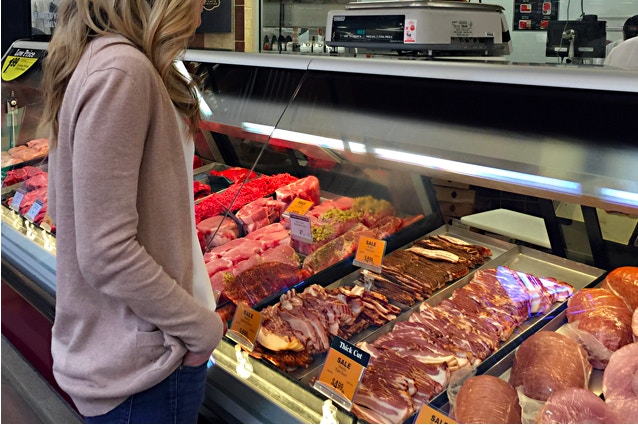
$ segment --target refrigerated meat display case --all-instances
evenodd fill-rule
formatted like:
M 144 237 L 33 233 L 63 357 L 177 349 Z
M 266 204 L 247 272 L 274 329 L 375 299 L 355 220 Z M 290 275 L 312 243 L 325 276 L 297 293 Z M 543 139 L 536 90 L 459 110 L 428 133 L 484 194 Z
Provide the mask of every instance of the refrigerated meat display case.
M 400 59 L 285 56 L 199 50 L 188 50 L 176 63 L 198 77 L 202 115 L 201 132 L 196 139 L 196 152 L 207 163 L 194 173 L 206 177 L 211 167 L 243 167 L 265 176 L 287 173 L 300 178 L 315 175 L 320 182 L 322 198 L 370 196 L 390 202 L 401 217 L 419 217 L 407 228 L 388 238 L 388 253 L 408 246 L 417 239 L 443 232 L 490 246 L 498 265 L 522 258 L 534 265 L 529 273 L 555 273 L 576 281 L 576 289 L 595 284 L 610 268 L 638 264 L 636 234 L 625 245 L 603 239 L 597 220 L 597 210 L 628 216 L 638 216 L 638 144 L 632 118 L 638 114 L 638 83 L 635 72 L 591 67 L 568 67 L 464 61 L 428 62 Z M 327 398 L 311 386 L 312 371 L 289 373 L 248 355 L 226 337 L 214 353 L 215 364 L 211 365 L 202 415 L 247 423 L 279 423 L 335 421 L 342 423 L 360 422 L 361 418 L 339 406 L 326 404 Z M 445 224 L 430 182 L 435 178 L 534 197 L 544 201 L 543 215 L 552 248 L 542 252 Z M 26 305 L 23 310 L 52 324 L 55 313 L 55 237 L 48 227 L 36 224 L 6 203 L 18 187 L 3 188 L 2 223 L 2 281 L 3 307 L 12 293 Z M 565 241 L 553 205 L 558 202 L 579 205 L 587 222 L 587 238 L 593 256 L 589 265 L 566 258 Z M 23 332 L 24 318 L 3 316 L 2 329 L 44 376 L 51 376 L 46 332 Z M 29 93 L 24 111 L 25 123 L 37 121 L 40 61 L 36 61 L 23 75 L 2 83 L 2 92 Z M 328 286 L 354 282 L 362 270 L 348 257 L 315 276 L 313 282 Z M 3 64 L 20 49 L 46 51 L 46 43 L 19 41 L 4 55 Z M 517 341 L 539 328 L 541 320 L 521 332 Z M 17 133 L 16 144 L 22 144 L 36 136 Z M 490 360 L 495 362 L 512 350 L 507 347 Z M 433 300 L 439 299 L 449 292 L 440 292 Z

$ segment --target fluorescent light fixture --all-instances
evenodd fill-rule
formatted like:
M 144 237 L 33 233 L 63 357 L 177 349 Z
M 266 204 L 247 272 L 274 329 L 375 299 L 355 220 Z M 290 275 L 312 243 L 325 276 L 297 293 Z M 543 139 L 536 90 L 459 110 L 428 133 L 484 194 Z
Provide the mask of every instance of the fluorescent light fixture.
M 318 136 L 297 132 L 285 130 L 275 129 L 271 137 L 277 139 L 301 143 L 303 144 L 312 145 L 335 150 L 345 151 L 343 141 L 337 139 Z
M 242 122 L 241 125 L 242 129 L 252 133 L 263 135 L 270 136 L 275 128 L 274 126 L 265 125 L 253 123 L 246 122 Z
M 638 207 L 638 193 L 634 193 L 630 192 L 607 188 L 601 188 L 601 198 L 606 201 L 610 202 L 634 207 Z
M 361 143 L 355 142 L 347 142 L 350 151 L 353 153 L 365 154 L 367 151 L 365 145 Z
M 402 152 L 379 148 L 375 148 L 374 153 L 377 157 L 433 169 L 448 171 L 460 174 L 520 185 L 528 187 L 533 187 L 543 189 L 549 189 L 558 192 L 578 195 L 582 193 L 582 189 L 579 183 L 518 172 L 448 160 L 427 156 Z

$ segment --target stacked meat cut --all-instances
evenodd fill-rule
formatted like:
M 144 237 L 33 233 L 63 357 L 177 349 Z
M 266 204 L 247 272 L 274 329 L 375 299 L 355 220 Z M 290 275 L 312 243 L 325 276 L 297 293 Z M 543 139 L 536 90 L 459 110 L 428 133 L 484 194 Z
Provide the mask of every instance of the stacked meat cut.
M 491 269 L 477 270 L 469 283 L 454 291 L 451 297 L 435 306 L 424 303 L 406 321 L 398 322 L 391 331 L 381 336 L 371 343 L 366 342 L 358 344 L 371 354 L 371 359 L 354 400 L 353 412 L 367 421 L 390 423 L 402 423 L 425 402 L 433 381 L 439 384 L 441 389 L 446 388 L 450 373 L 466 365 L 476 366 L 499 348 L 500 342 L 508 339 L 516 328 L 532 315 L 544 313 L 555 302 L 561 302 L 573 293 L 573 287 L 567 283 L 550 278 L 542 278 L 501 266 Z M 411 362 L 417 362 L 431 379 L 423 379 Z M 397 355 L 404 360 L 400 363 L 394 362 Z M 538 300 L 548 300 L 548 304 Z
M 394 319 L 402 311 L 398 307 L 391 305 L 384 296 L 359 286 L 344 286 L 333 289 L 328 289 L 316 284 L 308 287 L 301 293 L 291 290 L 281 296 L 279 302 L 262 310 L 263 320 L 257 340 L 257 346 L 252 354 L 270 361 L 282 370 L 291 371 L 299 367 L 307 367 L 311 362 L 314 355 L 327 352 L 330 346 L 331 336 L 337 336 L 346 339 L 370 326 L 380 326 Z
M 468 274 L 471 268 L 476 267 L 484 263 L 492 254 L 489 248 L 482 246 L 470 244 L 463 240 L 446 235 L 437 235 L 416 241 L 411 248 L 403 250 L 397 250 L 385 256 L 381 273 L 365 272 L 364 276 L 367 283 L 375 286 L 376 290 L 397 301 L 410 306 L 429 297 L 433 292 L 450 282 L 458 279 Z

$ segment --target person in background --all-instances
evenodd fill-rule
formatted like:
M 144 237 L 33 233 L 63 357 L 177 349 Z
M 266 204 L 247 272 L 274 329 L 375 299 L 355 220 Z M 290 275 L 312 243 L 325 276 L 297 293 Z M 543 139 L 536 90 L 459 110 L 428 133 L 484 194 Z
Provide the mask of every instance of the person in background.
M 624 47 L 620 53 L 616 53 L 612 57 L 611 53 L 619 46 L 625 42 L 638 36 L 638 15 L 634 15 L 626 20 L 623 26 L 622 39 L 608 44 L 606 48 L 606 58 L 604 64 L 609 65 L 627 68 L 632 66 L 632 63 L 638 61 L 635 57 L 636 52 L 632 50 L 632 45 L 635 45 L 635 41 Z
M 193 135 L 198 129 L 199 111 L 192 80 L 180 74 L 173 61 L 183 52 L 199 24 L 204 0 L 62 0 L 59 4 L 57 25 L 44 64 L 45 105 L 42 123 L 50 130 L 49 179 L 49 212 L 56 226 L 56 308 L 52 336 L 53 373 L 58 384 L 69 395 L 87 423 L 196 423 L 203 400 L 208 361 L 226 329 L 215 309 L 215 302 L 195 231 L 192 181 Z

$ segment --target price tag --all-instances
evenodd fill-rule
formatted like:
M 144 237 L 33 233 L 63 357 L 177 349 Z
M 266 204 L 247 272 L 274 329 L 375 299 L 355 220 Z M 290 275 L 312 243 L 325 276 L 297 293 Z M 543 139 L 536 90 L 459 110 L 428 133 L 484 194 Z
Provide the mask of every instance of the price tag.
M 456 424 L 458 423 L 440 411 L 433 408 L 424 403 L 415 420 L 414 424 Z
M 309 217 L 292 213 L 290 215 L 290 220 L 291 238 L 292 238 L 300 242 L 311 243 L 313 242 L 311 221 Z
M 325 363 L 318 379 L 314 384 L 314 388 L 334 401 L 348 411 L 352 408 L 352 402 L 362 376 L 368 364 L 370 358 L 370 354 L 341 338 L 337 336 L 335 336 L 329 349 Z
M 36 199 L 32 206 L 29 209 L 25 215 L 26 218 L 32 222 L 33 222 L 35 218 L 43 206 L 44 205 L 42 201 L 40 199 Z
M 386 245 L 386 241 L 365 236 L 360 236 L 355 257 L 353 264 L 378 273 L 381 273 L 382 269 L 382 261 L 385 251 Z
M 299 198 L 295 198 L 284 213 L 301 215 L 302 216 L 306 214 L 312 206 L 313 202 Z
M 237 307 L 233 320 L 229 329 L 227 332 L 227 336 L 250 351 L 254 349 L 255 342 L 259 332 L 262 320 L 262 313 L 259 312 L 249 307 L 244 303 L 240 303 Z
M 19 77 L 31 68 L 39 59 L 43 57 L 45 52 L 44 50 L 24 48 L 15 48 L 5 57 L 5 61 L 2 65 L 2 81 L 10 81 Z
M 20 189 L 15 192 L 15 193 L 10 204 L 10 208 L 16 211 L 19 211 L 20 206 L 24 198 L 25 193 L 26 193 L 24 189 Z

